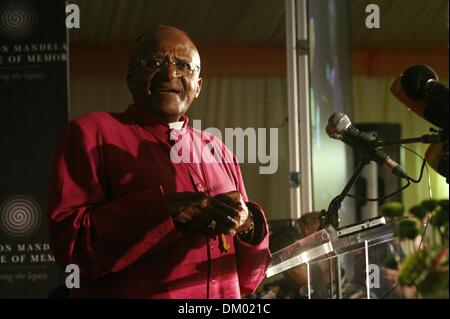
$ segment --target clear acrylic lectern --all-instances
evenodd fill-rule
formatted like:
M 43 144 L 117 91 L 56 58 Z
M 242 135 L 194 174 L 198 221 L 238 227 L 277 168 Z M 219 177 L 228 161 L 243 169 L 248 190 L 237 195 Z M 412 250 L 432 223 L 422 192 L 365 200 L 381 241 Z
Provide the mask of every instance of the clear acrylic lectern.
M 392 276 L 397 273 L 389 267 L 399 262 L 402 255 L 400 244 L 394 233 L 395 224 L 388 224 L 382 219 L 383 223 L 378 222 L 374 226 L 371 221 L 352 227 L 337 231 L 330 227 L 319 231 L 294 243 L 283 249 L 274 253 L 272 263 L 267 272 L 267 278 L 284 272 L 301 271 L 307 276 L 307 284 L 301 290 L 305 298 L 357 299 L 366 298 L 399 298 L 395 291 L 396 283 Z

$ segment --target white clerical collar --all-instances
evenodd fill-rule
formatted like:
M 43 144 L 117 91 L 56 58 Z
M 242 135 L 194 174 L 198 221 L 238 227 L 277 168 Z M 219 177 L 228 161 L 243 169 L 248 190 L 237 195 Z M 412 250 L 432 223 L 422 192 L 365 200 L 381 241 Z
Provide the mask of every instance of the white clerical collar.
M 183 127 L 184 121 L 177 121 L 179 122 L 175 122 L 169 123 L 169 125 L 170 129 L 174 129 L 181 130 Z

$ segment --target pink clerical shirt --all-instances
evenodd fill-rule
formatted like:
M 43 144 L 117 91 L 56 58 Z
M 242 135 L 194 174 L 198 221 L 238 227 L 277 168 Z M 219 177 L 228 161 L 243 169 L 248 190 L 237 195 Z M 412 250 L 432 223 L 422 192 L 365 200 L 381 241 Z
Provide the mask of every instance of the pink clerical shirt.
M 170 139 L 171 132 L 168 124 L 161 122 L 132 105 L 123 113 L 96 112 L 77 118 L 67 124 L 58 147 L 50 184 L 49 213 L 50 242 L 57 261 L 64 268 L 69 264 L 79 265 L 82 274 L 80 288 L 71 289 L 71 297 L 92 298 L 238 298 L 242 295 L 254 291 L 263 278 L 270 260 L 267 225 L 262 209 L 256 203 L 248 202 L 239 166 L 231 152 L 215 137 L 189 127 L 187 118 L 183 117 L 184 124 L 182 129 L 176 131 L 175 141 Z M 219 240 L 195 233 L 181 233 L 175 227 L 163 195 L 168 192 L 197 191 L 208 192 L 211 196 L 235 190 L 239 191 L 254 214 L 260 214 L 264 230 L 263 238 L 255 245 L 244 242 L 238 237 L 226 236 L 231 248 L 226 252 L 220 249 Z M 189 141 L 191 159 L 208 144 L 210 149 L 223 150 L 222 161 L 174 160 L 173 146 L 184 146 L 179 141 Z

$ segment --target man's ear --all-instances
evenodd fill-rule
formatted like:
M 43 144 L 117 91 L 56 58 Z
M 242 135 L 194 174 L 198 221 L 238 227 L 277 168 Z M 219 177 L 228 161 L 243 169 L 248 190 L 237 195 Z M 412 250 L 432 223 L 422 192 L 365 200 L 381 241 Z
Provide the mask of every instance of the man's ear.
M 199 78 L 197 84 L 197 86 L 195 98 L 198 98 L 199 95 L 202 87 L 202 78 Z

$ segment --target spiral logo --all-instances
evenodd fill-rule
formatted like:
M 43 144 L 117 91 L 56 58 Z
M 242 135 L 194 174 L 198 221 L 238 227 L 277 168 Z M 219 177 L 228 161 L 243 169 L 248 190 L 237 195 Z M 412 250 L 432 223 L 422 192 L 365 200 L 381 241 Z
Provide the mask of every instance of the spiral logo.
M 12 237 L 22 237 L 30 235 L 39 228 L 41 214 L 39 206 L 33 198 L 22 195 L 16 195 L 18 196 L 13 196 L 5 200 L 0 207 L 0 227 L 3 232 Z
M 0 33 L 7 37 L 12 38 L 18 38 L 26 36 L 34 30 L 37 20 L 36 10 L 33 7 L 31 3 L 23 1 L 8 1 L 1 5 L 0 6 Z

